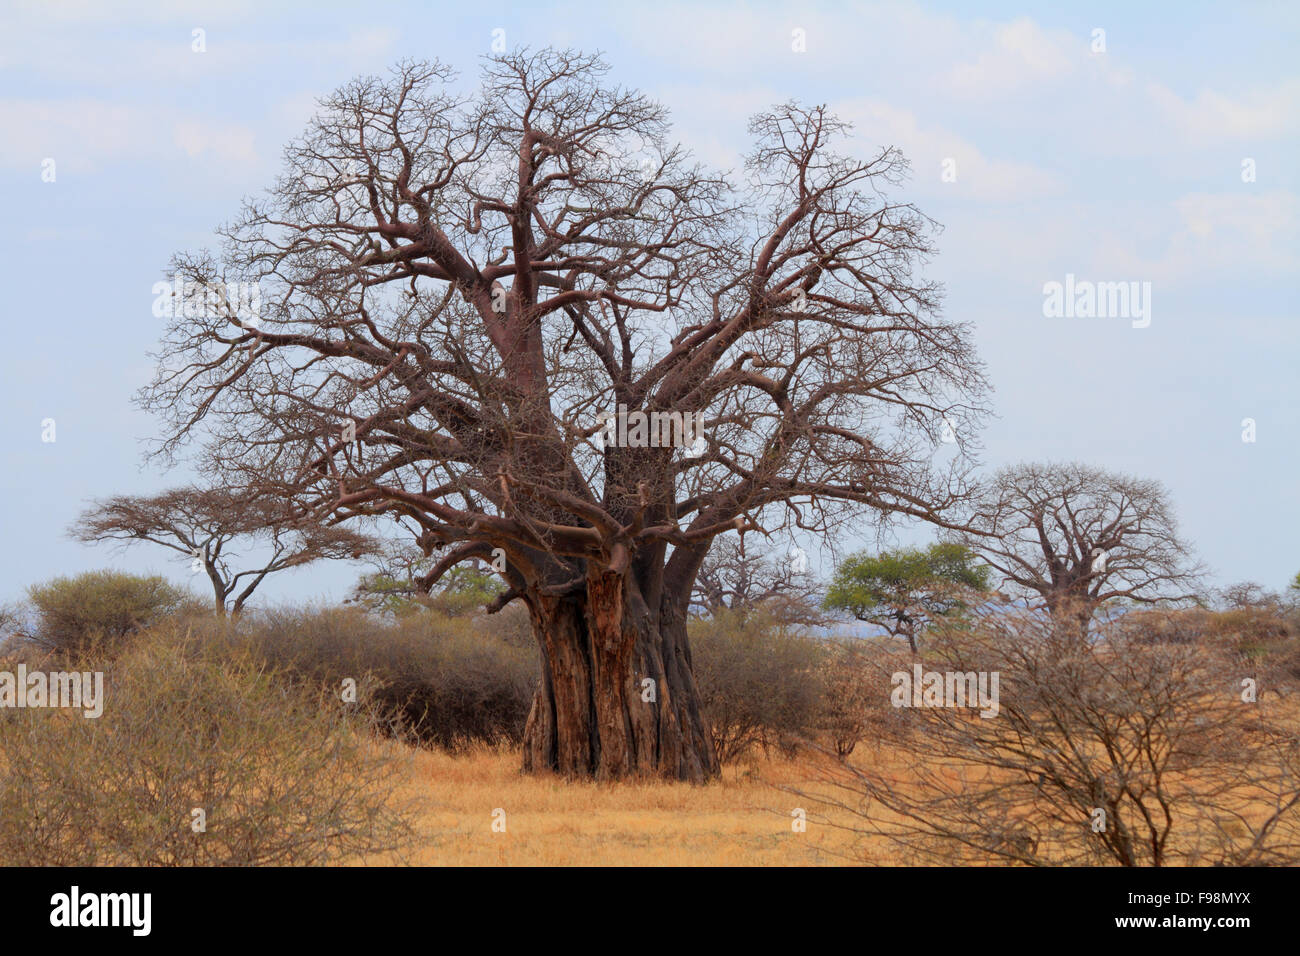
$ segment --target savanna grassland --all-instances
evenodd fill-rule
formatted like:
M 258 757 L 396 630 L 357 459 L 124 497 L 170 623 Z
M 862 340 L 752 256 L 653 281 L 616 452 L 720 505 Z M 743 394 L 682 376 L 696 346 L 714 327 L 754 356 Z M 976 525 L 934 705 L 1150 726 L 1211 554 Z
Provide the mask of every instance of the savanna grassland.
M 355 607 L 285 608 L 220 620 L 155 582 L 102 573 L 33 589 L 33 607 L 12 613 L 0 673 L 102 674 L 103 690 L 78 710 L 53 702 L 0 709 L 0 859 L 37 865 L 809 866 L 818 865 L 1291 865 L 1300 859 L 1300 648 L 1290 607 L 1132 614 L 1085 644 L 1040 616 L 1000 611 L 931 629 L 916 657 L 903 641 L 812 638 L 767 613 L 719 614 L 691 622 L 696 674 L 722 772 L 704 785 L 647 774 L 615 781 L 524 771 L 521 746 L 537 677 L 535 653 L 519 617 L 431 610 L 385 618 Z M 895 685 L 915 667 L 932 674 L 999 675 L 987 707 L 919 705 Z
M 726 768 L 720 780 L 704 786 L 658 781 L 605 784 L 521 775 L 516 752 L 484 750 L 464 755 L 420 751 L 409 760 L 409 775 L 398 793 L 418 805 L 416 824 L 421 833 L 420 844 L 404 858 L 417 865 L 798 866 L 855 862 L 889 863 L 889 845 L 878 838 L 865 844 L 848 832 L 811 823 L 805 833 L 792 832 L 791 811 L 799 801 L 775 788 L 774 783 L 805 780 L 806 771 L 780 757 L 756 760 L 751 766 Z M 505 809 L 506 832 L 492 832 L 493 809 Z M 387 856 L 366 859 L 366 863 L 391 862 Z M 855 856 L 855 848 L 869 850 L 865 858 Z

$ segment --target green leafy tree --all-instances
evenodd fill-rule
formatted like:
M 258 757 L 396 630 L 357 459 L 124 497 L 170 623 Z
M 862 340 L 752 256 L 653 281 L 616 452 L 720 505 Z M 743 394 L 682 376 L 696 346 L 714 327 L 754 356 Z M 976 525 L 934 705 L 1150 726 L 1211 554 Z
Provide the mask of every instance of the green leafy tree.
M 861 553 L 853 554 L 839 566 L 824 601 L 826 609 L 846 611 L 857 619 L 884 627 L 893 637 L 905 637 L 915 653 L 917 633 L 936 618 L 951 616 L 967 608 L 972 597 L 989 592 L 989 569 L 987 565 L 975 565 L 975 554 L 961 545 L 942 543 L 923 549 L 906 549 L 884 552 L 877 556 Z
M 490 572 L 474 566 L 460 565 L 450 570 L 439 582 L 439 586 L 431 591 L 424 603 L 433 611 L 449 617 L 460 617 L 479 612 L 498 598 L 505 590 L 497 576 Z
M 429 583 L 433 559 L 421 555 L 419 551 L 401 546 L 394 546 L 385 553 L 378 571 L 362 576 L 345 603 L 357 604 L 377 613 L 401 617 L 427 610 L 448 617 L 466 616 L 491 606 L 506 590 L 492 571 L 470 565 L 460 565 L 452 568 L 434 584 Z

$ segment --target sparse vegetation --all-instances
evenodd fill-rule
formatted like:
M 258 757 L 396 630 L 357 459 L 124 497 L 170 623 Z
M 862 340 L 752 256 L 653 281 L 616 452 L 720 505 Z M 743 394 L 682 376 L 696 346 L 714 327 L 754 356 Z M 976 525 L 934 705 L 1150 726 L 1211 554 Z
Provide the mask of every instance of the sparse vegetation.
M 0 717 L 0 855 L 7 864 L 88 866 L 283 865 L 347 862 L 375 852 L 395 853 L 412 844 L 412 816 L 393 799 L 403 765 L 400 752 L 379 749 L 372 734 L 379 718 L 363 692 L 355 704 L 345 704 L 332 689 L 296 683 L 246 650 L 202 641 L 178 626 L 161 626 L 145 634 L 108 666 L 95 656 L 71 662 L 79 669 L 106 667 L 106 705 L 100 718 L 87 719 L 79 712 L 38 708 L 4 710 Z
M 1001 672 L 1001 706 L 995 721 L 944 707 L 901 709 L 891 704 L 891 674 L 910 669 L 915 657 L 889 638 L 818 640 L 758 604 L 694 619 L 690 630 L 700 691 L 723 775 L 713 796 L 680 794 L 667 782 L 633 782 L 602 796 L 579 789 L 583 803 L 617 829 L 609 844 L 571 851 L 588 860 L 638 859 L 644 833 L 687 833 L 721 811 L 736 814 L 735 844 L 725 834 L 705 840 L 697 862 L 1117 863 L 1122 865 L 1284 863 L 1300 859 L 1296 746 L 1296 608 L 1274 597 L 1243 599 L 1220 607 L 1132 611 L 1103 627 L 1102 639 L 1083 645 L 1039 613 L 992 609 L 936 621 L 918 659 L 926 669 Z M 388 615 L 356 607 L 278 608 L 246 613 L 238 622 L 195 613 L 182 593 L 149 580 L 103 574 L 32 587 L 36 641 L 10 646 L 33 666 L 52 662 L 107 671 L 110 704 L 99 719 L 47 708 L 0 712 L 0 850 L 10 862 L 162 865 L 402 861 L 476 861 L 464 814 L 474 811 L 450 780 L 515 791 L 522 815 L 550 807 L 546 780 L 509 782 L 539 673 L 529 627 L 518 612 Z M 522 859 L 574 862 L 557 842 L 566 812 L 557 815 L 511 852 Z M 757 848 L 788 829 L 780 789 L 795 792 L 819 835 L 796 844 Z M 1248 676 L 1271 703 L 1246 704 L 1236 696 Z M 415 812 L 412 798 L 447 793 L 443 808 Z M 698 824 L 664 822 L 669 813 L 703 813 Z M 59 613 L 82 594 L 91 598 L 76 616 Z M 204 834 L 190 828 L 195 809 L 207 808 Z M 357 684 L 355 704 L 340 694 L 347 677 Z M 1097 808 L 1105 811 L 1108 830 L 1091 830 Z
M 511 631 L 511 620 L 451 619 L 435 614 L 406 615 L 388 621 L 351 609 L 279 610 L 262 613 L 244 629 L 241 640 L 267 661 L 293 675 L 337 688 L 345 678 L 366 679 L 373 685 L 372 699 L 391 725 L 418 742 L 459 752 L 477 745 L 519 745 L 536 684 L 538 669 L 531 638 Z
M 810 733 L 818 720 L 818 709 L 823 694 L 821 659 L 826 650 L 819 642 L 799 635 L 768 617 L 752 612 L 742 617 L 738 612 L 721 611 L 712 618 L 695 622 L 691 630 L 697 677 L 718 761 L 732 763 L 760 745 L 765 752 L 778 745 L 788 746 L 796 738 Z
M 1274 711 L 1244 692 L 1241 657 L 1209 644 L 1132 639 L 1132 629 L 1105 628 L 1102 641 L 1081 642 L 1040 613 L 1004 613 L 969 628 L 938 628 L 920 665 L 933 674 L 1000 675 L 1000 707 L 991 720 L 962 706 L 911 706 L 902 731 L 886 737 L 890 760 L 814 759 L 810 769 L 834 794 L 789 788 L 813 801 L 835 825 L 891 840 L 904 860 L 922 863 L 1116 864 L 1126 866 L 1290 864 L 1300 861 L 1300 762 L 1294 710 Z

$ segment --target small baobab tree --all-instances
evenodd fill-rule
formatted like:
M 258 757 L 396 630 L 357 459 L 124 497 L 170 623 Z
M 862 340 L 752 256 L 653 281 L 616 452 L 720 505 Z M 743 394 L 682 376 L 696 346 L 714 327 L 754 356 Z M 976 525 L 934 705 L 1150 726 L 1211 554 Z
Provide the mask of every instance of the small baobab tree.
M 172 312 L 155 379 L 140 399 L 167 422 L 161 454 L 201 435 L 224 473 L 257 482 L 267 470 L 284 477 L 283 494 L 337 521 L 380 516 L 413 521 L 424 553 L 438 556 L 430 581 L 464 561 L 496 561 L 507 589 L 498 604 L 525 604 L 544 662 L 524 741 L 524 768 L 609 779 L 644 773 L 700 781 L 718 770 L 694 679 L 686 625 L 695 579 L 714 539 L 742 528 L 826 536 L 845 522 L 908 514 L 937 521 L 966 494 L 967 460 L 934 464 L 944 417 L 972 435 L 986 387 L 965 326 L 940 316 L 938 286 L 919 275 L 934 224 L 911 205 L 888 198 L 908 167 L 892 147 L 859 159 L 835 151 L 847 128 L 822 108 L 786 103 L 752 119 L 753 150 L 740 177 L 709 173 L 669 140 L 666 111 L 637 92 L 607 84 L 599 57 L 547 49 L 488 57 L 478 94 L 460 95 L 445 65 L 404 62 L 388 77 L 361 77 L 326 97 L 273 187 L 222 230 L 223 254 L 179 254 L 169 271 L 210 289 L 255 282 L 262 311 L 249 318 L 228 300 Z
M 1202 568 L 1193 560 L 1189 545 L 1179 537 L 1169 492 L 1159 483 L 1076 464 L 1024 464 L 1000 470 L 975 498 L 967 529 L 947 531 L 949 539 L 974 551 L 1002 578 L 1001 585 L 1013 595 L 1030 598 L 1046 607 L 1058 625 L 1085 635 L 1096 611 L 1108 602 L 1126 601 L 1144 604 L 1193 599 Z
M 145 541 L 176 551 L 190 560 L 193 572 L 204 571 L 211 585 L 216 613 L 238 615 L 259 585 L 272 573 L 326 559 L 358 559 L 376 550 L 376 541 L 349 528 L 327 526 L 295 514 L 287 502 L 230 490 L 188 486 L 149 496 L 117 496 L 93 503 L 68 530 L 71 537 L 82 542 L 116 541 L 124 544 Z

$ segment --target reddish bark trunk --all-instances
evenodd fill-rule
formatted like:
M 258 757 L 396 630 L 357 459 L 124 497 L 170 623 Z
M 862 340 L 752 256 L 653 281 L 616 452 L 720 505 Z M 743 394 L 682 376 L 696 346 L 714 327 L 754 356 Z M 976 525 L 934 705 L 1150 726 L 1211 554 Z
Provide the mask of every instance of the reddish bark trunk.
M 652 775 L 700 783 L 717 774 L 718 767 L 704 721 L 689 656 L 684 617 L 672 607 L 649 608 L 624 576 L 597 572 L 588 580 L 585 594 L 561 598 L 534 596 L 529 600 L 533 626 L 541 649 L 542 676 L 525 729 L 524 768 L 527 772 L 552 771 L 571 777 L 592 777 L 603 780 Z

